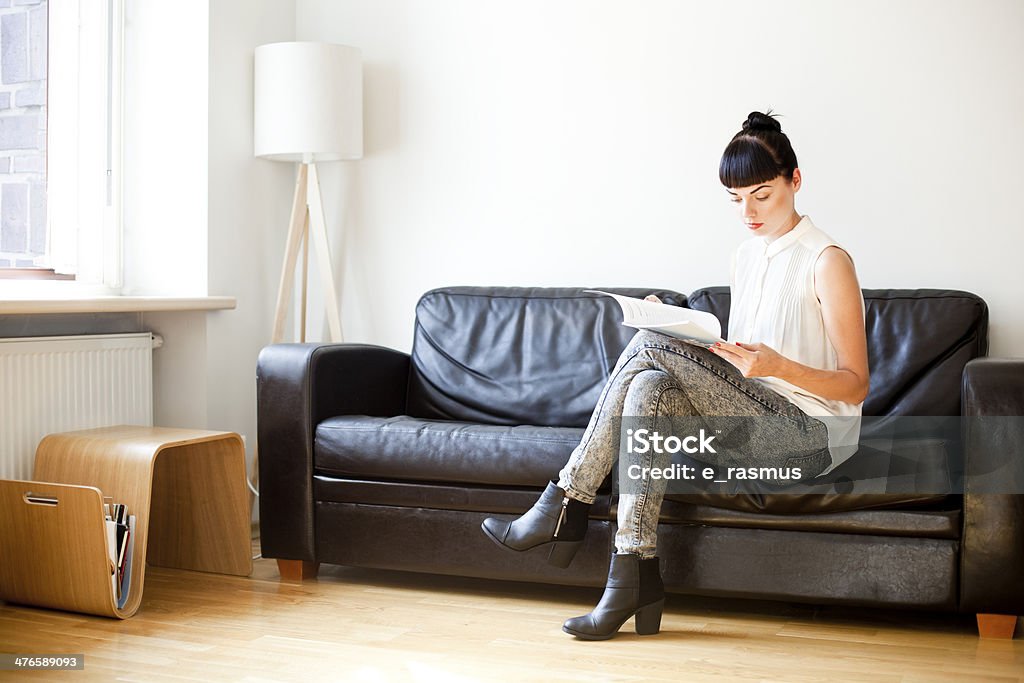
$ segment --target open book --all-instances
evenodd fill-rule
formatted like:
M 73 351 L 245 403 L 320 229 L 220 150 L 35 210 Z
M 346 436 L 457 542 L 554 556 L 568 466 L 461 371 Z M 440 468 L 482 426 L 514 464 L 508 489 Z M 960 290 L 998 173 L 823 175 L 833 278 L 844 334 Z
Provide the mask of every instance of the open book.
M 597 290 L 585 290 L 585 291 L 612 297 L 619 303 L 623 314 L 622 324 L 640 329 L 647 329 L 707 347 L 717 342 L 725 342 L 721 337 L 721 325 L 718 319 L 710 313 L 634 298 Z

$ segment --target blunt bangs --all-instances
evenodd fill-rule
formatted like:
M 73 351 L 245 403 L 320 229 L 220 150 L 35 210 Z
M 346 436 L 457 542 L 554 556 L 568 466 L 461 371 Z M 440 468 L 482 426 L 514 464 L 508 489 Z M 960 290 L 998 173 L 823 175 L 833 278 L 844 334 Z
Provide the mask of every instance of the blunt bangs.
M 787 169 L 781 168 L 774 158 L 769 148 L 758 139 L 742 135 L 731 141 L 724 151 L 720 162 L 719 175 L 721 183 L 727 188 L 739 188 L 757 185 L 770 181 L 781 175 L 785 175 Z

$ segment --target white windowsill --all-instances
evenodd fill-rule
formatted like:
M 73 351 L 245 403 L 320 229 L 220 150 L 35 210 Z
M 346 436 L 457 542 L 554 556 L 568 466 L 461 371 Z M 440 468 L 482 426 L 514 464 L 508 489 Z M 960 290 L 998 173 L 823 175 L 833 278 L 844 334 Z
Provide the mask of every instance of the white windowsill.
M 0 315 L 84 313 L 137 312 L 180 311 L 211 311 L 235 309 L 237 300 L 233 297 L 221 296 L 189 297 L 118 296 L 99 296 L 97 297 L 65 298 L 12 298 L 0 299 Z

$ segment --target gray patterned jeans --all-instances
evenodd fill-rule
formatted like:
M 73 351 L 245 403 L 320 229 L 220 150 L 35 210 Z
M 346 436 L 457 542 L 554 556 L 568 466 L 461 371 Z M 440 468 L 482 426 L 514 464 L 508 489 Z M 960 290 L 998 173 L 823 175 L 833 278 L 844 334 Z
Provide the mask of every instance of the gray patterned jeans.
M 572 498 L 592 504 L 599 487 L 620 457 L 620 429 L 624 416 L 632 420 L 654 420 L 667 416 L 703 416 L 770 417 L 771 428 L 744 451 L 747 462 L 716 462 L 705 453 L 695 457 L 711 465 L 788 466 L 797 460 L 809 478 L 825 470 L 831 462 L 825 424 L 807 415 L 783 397 L 757 381 L 743 377 L 735 367 L 703 347 L 657 333 L 641 330 L 635 335 L 620 356 L 605 385 L 581 441 L 559 474 L 558 485 Z M 619 492 L 615 551 L 653 557 L 656 552 L 658 518 L 667 483 L 665 479 L 645 478 L 633 492 Z M 671 456 L 651 451 L 643 455 L 622 453 L 620 465 L 637 464 L 643 467 L 666 467 Z

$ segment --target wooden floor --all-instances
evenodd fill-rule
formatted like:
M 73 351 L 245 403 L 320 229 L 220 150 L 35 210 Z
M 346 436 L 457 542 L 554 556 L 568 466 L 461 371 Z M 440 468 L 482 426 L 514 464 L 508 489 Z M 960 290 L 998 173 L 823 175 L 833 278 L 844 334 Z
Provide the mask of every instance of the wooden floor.
M 628 623 L 618 638 L 605 642 L 579 642 L 560 631 L 563 619 L 590 611 L 601 591 L 323 566 L 317 580 L 300 584 L 280 584 L 274 562 L 260 559 L 250 579 L 155 568 L 148 569 L 144 598 L 137 616 L 124 621 L 0 604 L 0 651 L 20 654 L 85 653 L 85 672 L 0 673 L 0 680 L 239 681 L 712 681 L 1024 681 L 1024 633 L 1010 641 L 978 640 L 972 617 L 963 616 L 669 596 L 660 635 L 637 638 Z

